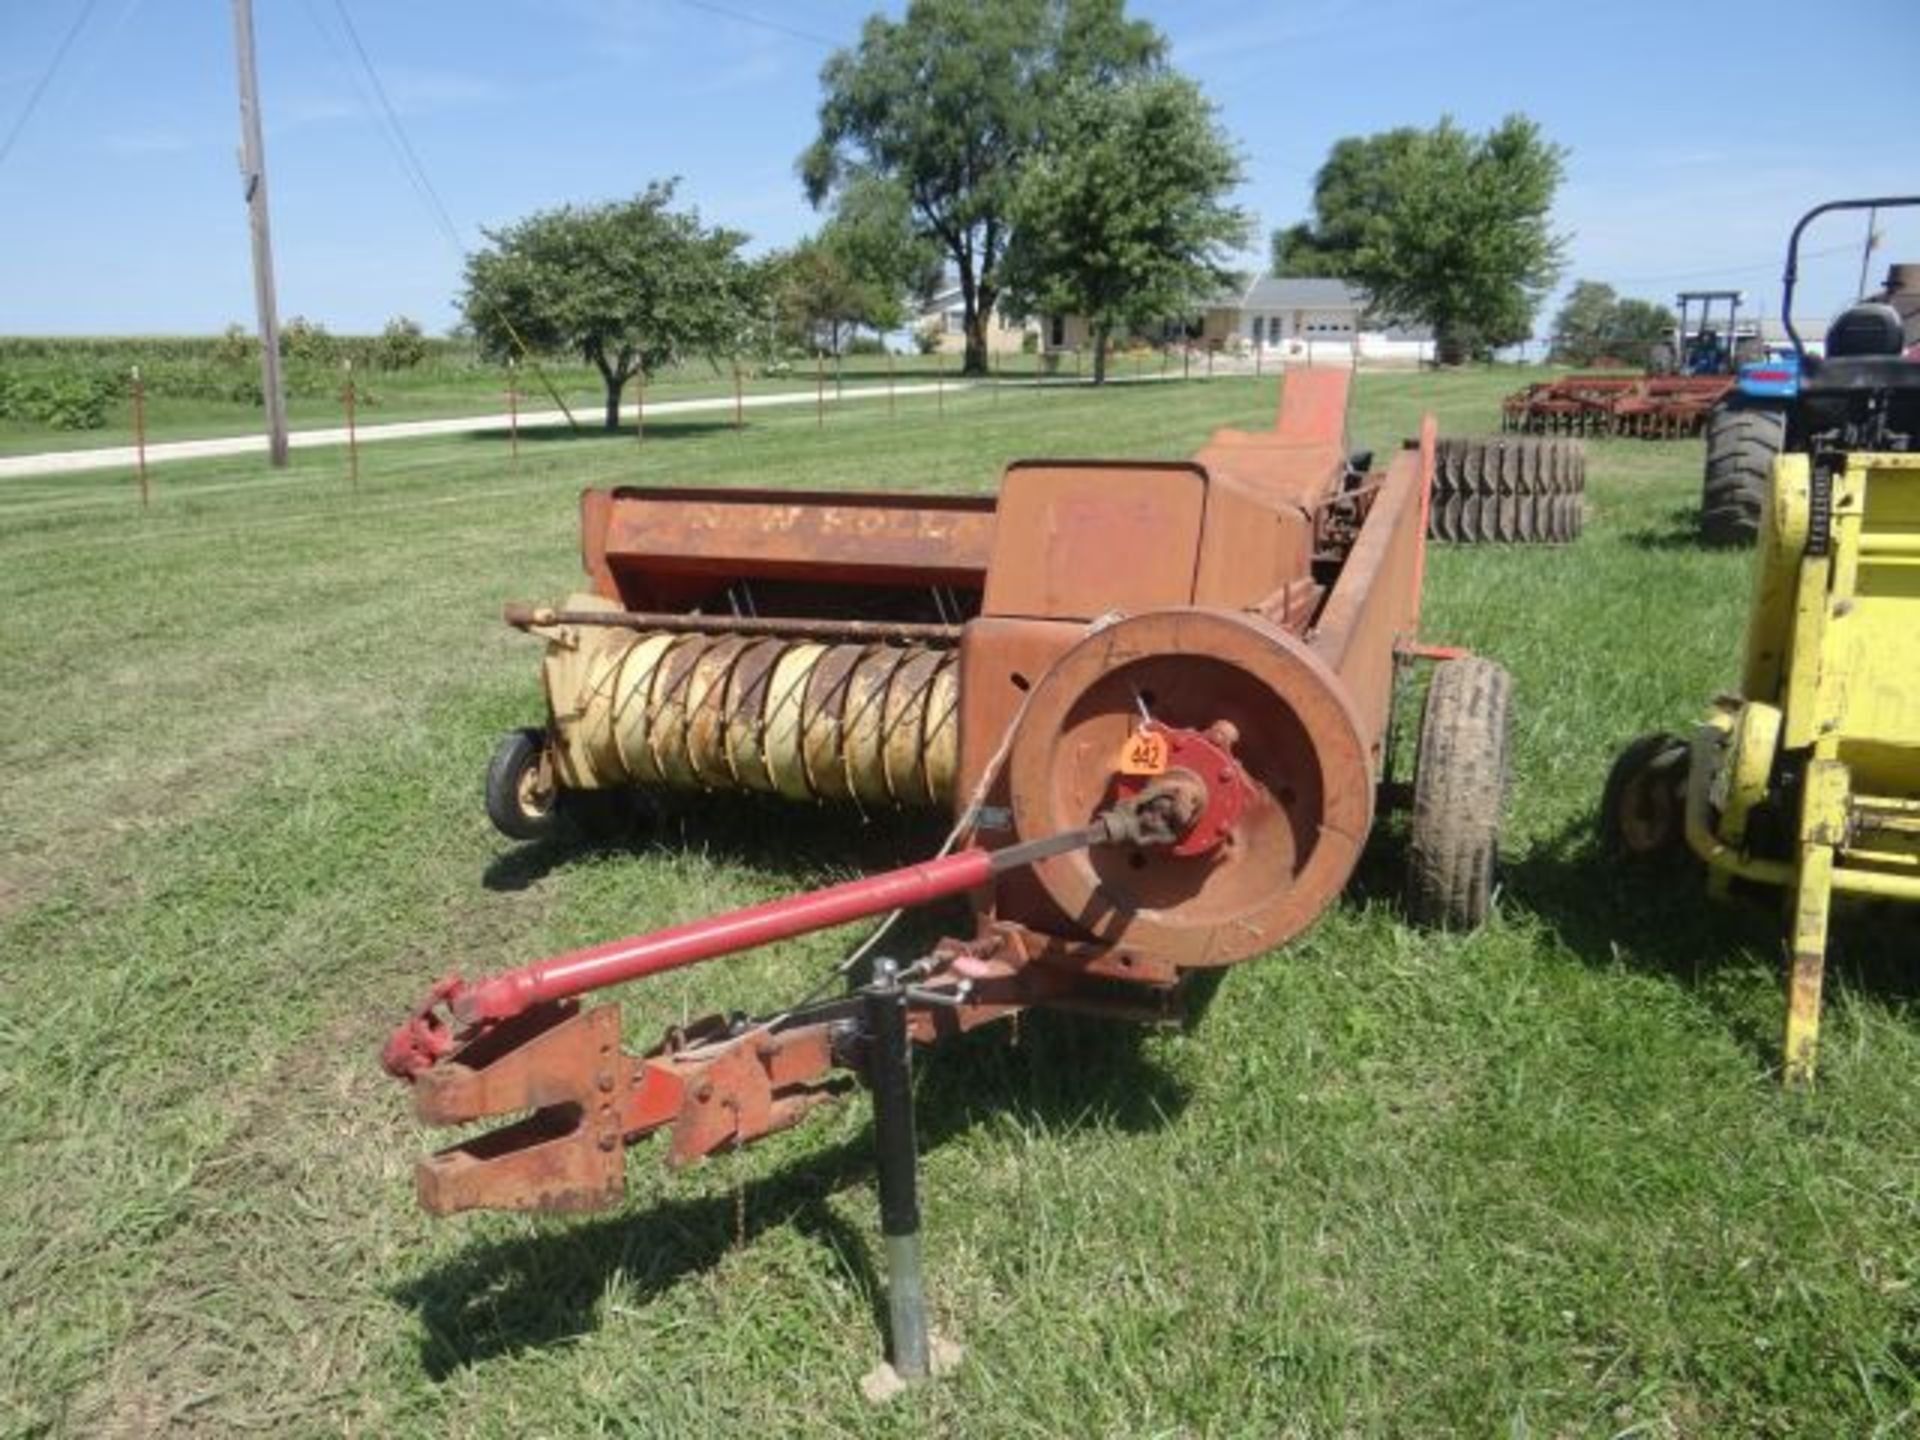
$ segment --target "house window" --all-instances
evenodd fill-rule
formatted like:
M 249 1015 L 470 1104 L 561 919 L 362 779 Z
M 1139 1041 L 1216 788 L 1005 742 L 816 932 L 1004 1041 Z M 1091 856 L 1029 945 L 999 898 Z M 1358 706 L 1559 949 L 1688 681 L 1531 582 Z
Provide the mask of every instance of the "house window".
M 1056 314 L 1049 319 L 1049 347 L 1057 349 L 1065 347 L 1065 319 L 1063 315 Z
M 964 333 L 964 312 L 959 309 L 950 309 L 944 312 L 944 330 L 947 335 L 959 335 Z

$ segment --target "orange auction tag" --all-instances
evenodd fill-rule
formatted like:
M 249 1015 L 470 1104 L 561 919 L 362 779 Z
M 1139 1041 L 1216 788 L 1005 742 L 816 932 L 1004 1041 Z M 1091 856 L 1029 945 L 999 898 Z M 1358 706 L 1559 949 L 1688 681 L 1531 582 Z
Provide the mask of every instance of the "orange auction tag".
M 1159 775 L 1168 768 L 1169 748 L 1166 736 L 1160 731 L 1143 729 L 1131 733 L 1122 746 L 1117 766 L 1120 774 L 1140 776 Z

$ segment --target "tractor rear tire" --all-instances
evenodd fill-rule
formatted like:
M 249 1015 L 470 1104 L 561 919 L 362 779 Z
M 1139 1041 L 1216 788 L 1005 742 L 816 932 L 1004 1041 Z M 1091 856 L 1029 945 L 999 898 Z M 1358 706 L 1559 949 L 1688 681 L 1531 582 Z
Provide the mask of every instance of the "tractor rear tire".
M 1579 439 L 1509 435 L 1481 439 L 1443 439 L 1438 443 L 1428 529 L 1429 538 L 1447 543 L 1569 543 L 1578 537 L 1584 516 L 1585 450 Z
M 1599 836 L 1603 852 L 1617 859 L 1633 862 L 1649 862 L 1675 856 L 1685 849 L 1685 813 L 1689 747 L 1683 738 L 1664 731 L 1639 736 L 1621 751 L 1611 767 L 1603 791 L 1599 816 Z
M 1416 760 L 1405 909 L 1417 924 L 1449 930 L 1473 930 L 1484 921 L 1492 905 L 1500 816 L 1507 782 L 1510 678 L 1504 668 L 1483 658 L 1469 657 L 1439 664 L 1427 693 Z
M 1709 419 L 1699 524 L 1699 540 L 1710 546 L 1751 546 L 1757 539 L 1762 513 L 1771 482 L 1773 462 L 1784 446 L 1784 416 L 1774 408 L 1723 406 L 1715 410 Z
M 556 830 L 560 808 L 560 792 L 550 779 L 541 776 L 541 765 L 546 742 L 545 733 L 538 729 L 519 729 L 505 735 L 495 750 L 488 767 L 485 789 L 486 812 L 497 830 L 512 840 L 531 841 L 546 838 Z

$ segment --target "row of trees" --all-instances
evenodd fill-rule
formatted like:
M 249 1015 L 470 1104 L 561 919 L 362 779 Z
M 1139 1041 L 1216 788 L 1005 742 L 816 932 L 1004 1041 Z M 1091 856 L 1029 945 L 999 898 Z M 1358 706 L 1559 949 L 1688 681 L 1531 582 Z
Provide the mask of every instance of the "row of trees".
M 656 183 L 630 202 L 546 212 L 495 233 L 467 268 L 466 318 L 491 353 L 578 352 L 607 382 L 607 424 L 615 424 L 620 393 L 637 371 L 797 344 L 838 350 L 850 327 L 897 328 L 908 296 L 929 293 L 949 270 L 958 283 L 965 333 L 965 373 L 985 374 L 993 312 L 1080 314 L 1092 328 L 1096 380 L 1103 379 L 1109 337 L 1190 313 L 1232 278 L 1227 265 L 1249 239 L 1249 218 L 1227 202 L 1242 176 L 1239 156 L 1198 87 L 1168 67 L 1166 39 L 1117 0 L 911 0 L 901 18 L 869 17 L 857 43 L 825 62 L 818 132 L 797 165 L 807 197 L 828 216 L 819 232 L 788 251 L 751 263 L 740 254 L 747 237 L 673 207 L 673 182 Z M 1313 219 L 1272 235 L 1276 274 L 1338 276 L 1366 289 L 1379 313 L 1432 325 L 1445 363 L 1526 338 L 1539 303 L 1558 276 L 1564 243 L 1549 223 L 1565 153 L 1517 115 L 1479 136 L 1450 122 L 1340 141 L 1315 179 Z
M 1020 313 L 1072 312 L 1087 317 L 1096 338 L 1096 379 L 1103 379 L 1107 337 L 1184 311 L 1228 279 L 1227 261 L 1249 236 L 1249 220 L 1225 200 L 1240 178 L 1239 158 L 1196 85 L 1166 68 L 1164 38 L 1148 23 L 1127 17 L 1123 0 L 913 0 L 901 18 L 870 17 L 857 44 L 825 63 L 819 134 L 798 162 L 805 193 L 828 217 L 815 237 L 755 263 L 740 254 L 747 237 L 673 207 L 674 183 L 657 182 L 629 202 L 547 211 L 488 235 L 489 245 L 468 262 L 464 312 L 490 354 L 579 353 L 607 383 L 606 424 L 616 424 L 620 393 L 635 374 L 699 357 L 739 356 L 796 344 L 838 349 L 850 327 L 897 328 L 908 296 L 931 294 L 949 267 L 959 283 L 966 336 L 964 372 L 987 372 L 987 323 L 997 307 Z

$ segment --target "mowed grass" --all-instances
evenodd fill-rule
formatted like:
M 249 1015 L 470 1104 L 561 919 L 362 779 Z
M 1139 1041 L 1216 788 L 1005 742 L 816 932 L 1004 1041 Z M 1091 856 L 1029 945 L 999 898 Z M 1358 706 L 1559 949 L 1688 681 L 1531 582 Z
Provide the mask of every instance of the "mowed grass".
M 499 625 L 502 600 L 561 595 L 578 580 L 574 493 L 611 480 L 982 490 L 1017 455 L 1187 455 L 1217 423 L 1267 424 L 1273 380 L 958 398 L 883 409 L 760 417 L 743 434 L 685 423 L 633 438 L 527 442 L 517 468 L 494 438 L 369 449 L 355 494 L 339 454 L 300 451 L 284 478 L 241 462 L 157 469 L 157 503 L 142 515 L 124 475 L 10 483 L 0 491 L 0 755 L 0 1433 L 203 1434 L 1850 1435 L 1913 1433 L 1919 1394 L 1920 1018 L 1910 1012 L 1912 931 L 1873 913 L 1839 931 L 1819 1089 L 1785 1096 L 1772 1078 L 1782 1011 L 1774 911 L 1711 905 L 1688 876 L 1617 873 L 1588 838 L 1610 754 L 1638 730 L 1685 723 L 1734 676 L 1747 561 L 1690 545 L 1698 450 L 1689 445 L 1593 445 L 1590 530 L 1573 550 L 1436 550 L 1429 565 L 1428 634 L 1497 656 L 1515 673 L 1516 753 L 1499 918 L 1471 938 L 1416 932 L 1396 912 L 1397 849 L 1384 832 L 1350 895 L 1298 944 L 1234 971 L 1197 1029 L 1173 1035 L 1039 1017 L 928 1055 L 919 1072 L 929 1279 L 940 1328 L 968 1348 L 957 1375 L 873 1412 L 856 1387 L 878 1352 L 879 1248 L 862 1101 L 761 1146 L 678 1176 L 635 1154 L 626 1209 L 588 1220 L 420 1216 L 410 1197 L 411 1159 L 432 1144 L 374 1058 L 383 1034 L 436 975 L 478 972 L 929 853 L 938 820 L 703 802 L 657 844 L 512 847 L 481 816 L 478 779 L 497 734 L 538 717 L 537 645 Z M 630 1043 L 692 1013 L 781 1004 L 845 951 L 843 932 L 645 984 L 621 995 Z M 1354 439 L 1386 449 L 1431 406 L 1452 434 L 1487 430 L 1509 375 L 1362 377 Z

